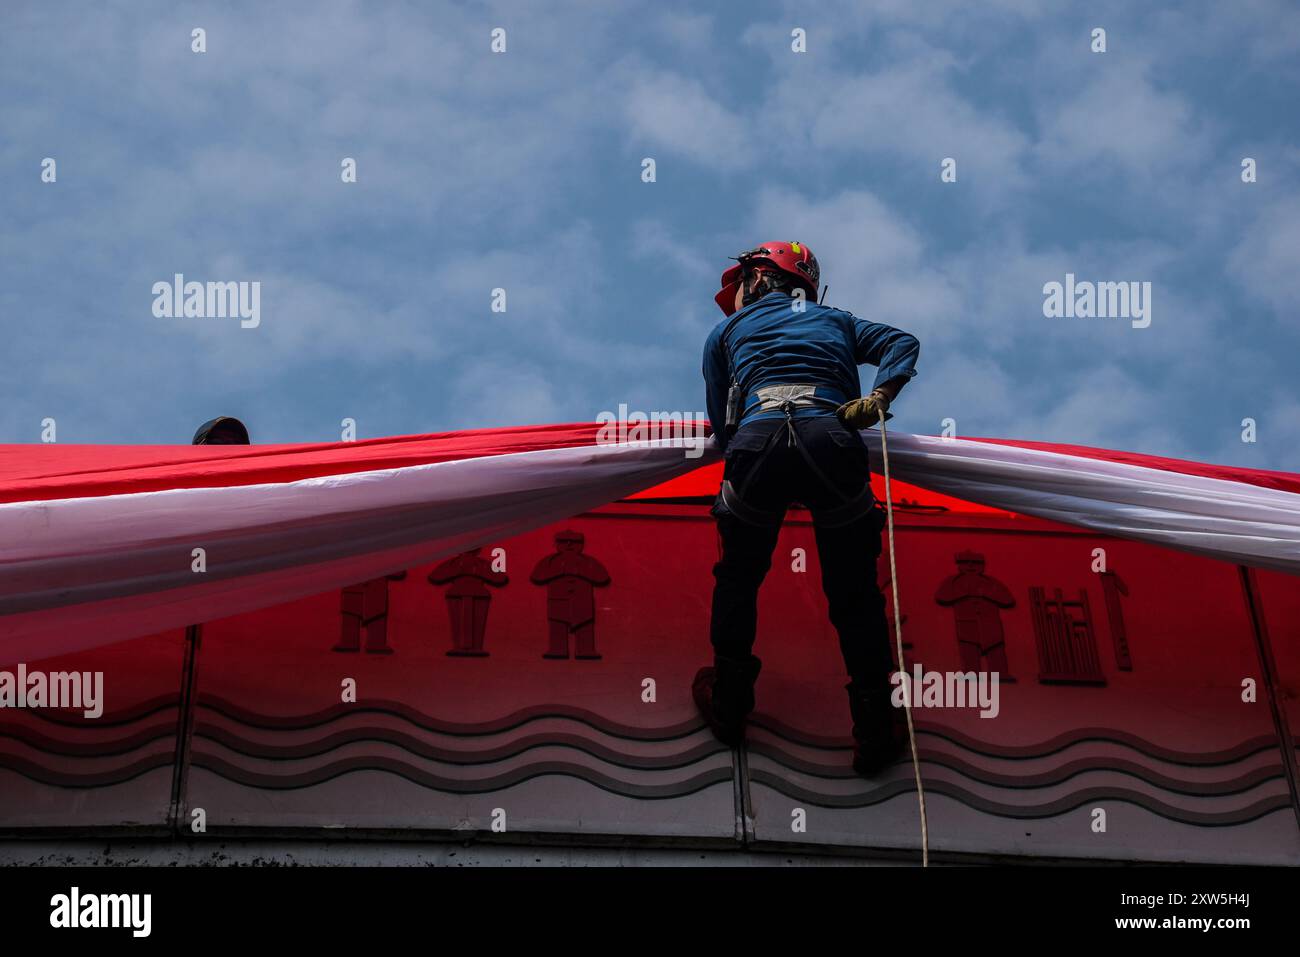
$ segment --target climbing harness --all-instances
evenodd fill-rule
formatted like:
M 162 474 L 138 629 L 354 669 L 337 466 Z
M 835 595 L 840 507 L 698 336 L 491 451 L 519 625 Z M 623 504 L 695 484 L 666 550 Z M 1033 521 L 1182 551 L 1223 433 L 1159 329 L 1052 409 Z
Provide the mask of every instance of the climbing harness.
M 894 609 L 894 624 L 898 669 L 903 676 L 904 700 L 906 720 L 919 806 L 923 867 L 928 867 L 928 826 L 925 800 L 911 706 L 911 689 L 904 660 L 904 650 L 902 641 L 899 590 L 895 559 L 895 542 L 889 466 L 884 409 L 879 409 L 881 442 L 888 536 L 891 590 Z
M 739 490 L 728 480 L 724 479 L 721 490 L 723 503 L 736 517 L 750 524 L 761 525 L 781 524 L 785 510 L 775 511 L 756 508 L 746 502 L 744 493 L 749 481 L 758 473 L 760 464 L 778 446 L 774 439 L 784 431 L 787 447 L 796 448 L 811 472 L 822 484 L 843 501 L 840 505 L 814 510 L 813 517 L 818 527 L 829 528 L 839 527 L 857 520 L 875 505 L 869 481 L 865 482 L 861 491 L 852 495 L 844 494 L 818 464 L 801 439 L 794 422 L 794 413 L 797 409 L 823 405 L 831 411 L 840 405 L 839 401 L 816 393 L 819 386 L 810 384 L 790 384 L 758 387 L 754 392 L 757 402 L 744 410 L 744 414 L 754 411 L 782 411 L 786 417 L 785 429 L 772 432 L 760 453 L 759 459 Z

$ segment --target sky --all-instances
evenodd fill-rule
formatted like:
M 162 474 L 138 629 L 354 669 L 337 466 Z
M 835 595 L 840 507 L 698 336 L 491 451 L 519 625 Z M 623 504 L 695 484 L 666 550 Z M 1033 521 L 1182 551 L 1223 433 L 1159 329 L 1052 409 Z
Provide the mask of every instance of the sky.
M 61 443 L 186 443 L 199 423 L 221 413 L 243 418 L 257 443 L 335 441 L 350 418 L 360 438 L 530 423 L 594 421 L 605 410 L 702 412 L 701 346 L 722 315 L 712 300 L 729 257 L 764 240 L 800 240 L 817 253 L 830 304 L 916 334 L 922 345 L 918 373 L 894 405 L 894 430 L 1008 438 L 1092 445 L 1260 468 L 1300 470 L 1300 5 L 1290 2 L 1140 4 L 925 1 L 783 3 L 91 3 L 5 2 L 0 8 L 0 304 L 6 372 L 0 379 L 0 443 L 36 443 L 51 418 Z M 260 320 L 155 316 L 153 286 L 180 273 L 189 281 L 260 282 Z M 1151 283 L 1151 322 L 1044 316 L 1044 284 L 1077 281 Z M 343 182 L 343 159 L 356 160 L 356 182 Z M 506 310 L 493 312 L 493 289 L 505 289 Z M 1254 160 L 1255 182 L 1242 182 L 1243 159 Z M 492 51 L 494 29 L 505 30 L 505 52 Z M 194 29 L 204 30 L 206 53 L 192 50 Z

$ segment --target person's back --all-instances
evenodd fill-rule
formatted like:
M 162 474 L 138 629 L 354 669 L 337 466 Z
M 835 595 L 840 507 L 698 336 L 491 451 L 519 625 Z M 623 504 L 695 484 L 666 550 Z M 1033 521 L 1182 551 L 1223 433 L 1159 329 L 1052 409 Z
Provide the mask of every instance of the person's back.
M 739 425 L 752 419 L 779 417 L 781 412 L 751 408 L 759 387 L 787 384 L 813 384 L 834 406 L 824 403 L 798 408 L 796 415 L 826 414 L 860 396 L 858 366 L 864 362 L 880 366 L 874 387 L 913 375 L 919 345 L 914 337 L 884 324 L 868 322 L 842 310 L 806 300 L 773 290 L 717 325 L 706 342 L 704 370 L 708 408 L 715 435 L 724 451 L 729 440 L 725 423 L 726 394 L 733 381 L 746 401 Z
M 754 705 L 753 688 L 762 662 L 752 654 L 757 622 L 757 591 L 767 573 L 786 509 L 797 501 L 812 512 L 825 592 L 850 679 L 848 690 L 854 723 L 855 769 L 869 775 L 892 761 L 900 749 L 897 716 L 890 707 L 892 658 L 874 562 L 880 553 L 881 510 L 872 496 L 867 449 L 856 429 L 874 423 L 913 372 L 920 343 L 905 332 L 814 302 L 819 270 L 811 252 L 799 244 L 768 243 L 739 257 L 740 265 L 725 273 L 717 302 L 729 316 L 709 335 L 704 352 L 706 398 L 715 436 L 726 454 L 723 482 L 714 507 L 723 553 L 716 566 L 711 625 L 714 665 L 697 674 L 692 692 L 719 740 L 735 745 L 743 738 L 745 718 Z M 879 366 L 872 394 L 861 399 L 857 367 L 862 362 Z
M 783 292 L 771 292 L 716 327 L 719 347 L 732 358 L 738 383 L 747 392 L 767 383 L 808 382 L 837 387 L 844 394 L 856 393 L 858 383 L 857 364 L 854 359 L 853 316 L 840 310 L 808 302 L 798 303 Z

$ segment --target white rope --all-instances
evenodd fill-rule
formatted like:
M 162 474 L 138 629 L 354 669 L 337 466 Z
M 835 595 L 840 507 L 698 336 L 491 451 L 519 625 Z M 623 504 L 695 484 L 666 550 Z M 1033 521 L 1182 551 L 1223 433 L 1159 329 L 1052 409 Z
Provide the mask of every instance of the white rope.
M 899 604 L 899 587 L 895 559 L 895 543 L 890 476 L 884 409 L 879 408 L 887 522 L 891 589 L 894 612 L 894 626 L 898 666 L 903 677 L 904 701 L 906 720 L 919 806 L 923 867 L 928 867 L 928 826 L 925 799 L 911 707 L 912 688 L 905 664 L 901 627 L 901 617 Z

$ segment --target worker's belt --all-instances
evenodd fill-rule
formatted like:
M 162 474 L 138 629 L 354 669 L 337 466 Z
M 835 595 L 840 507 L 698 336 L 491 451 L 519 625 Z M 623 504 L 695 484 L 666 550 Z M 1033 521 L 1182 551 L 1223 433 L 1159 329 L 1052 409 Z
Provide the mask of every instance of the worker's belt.
M 843 404 L 845 399 L 838 390 L 824 385 L 810 384 L 778 384 L 757 387 L 745 400 L 741 420 L 754 413 L 785 411 L 788 415 L 797 410 L 815 407 L 833 411 Z

